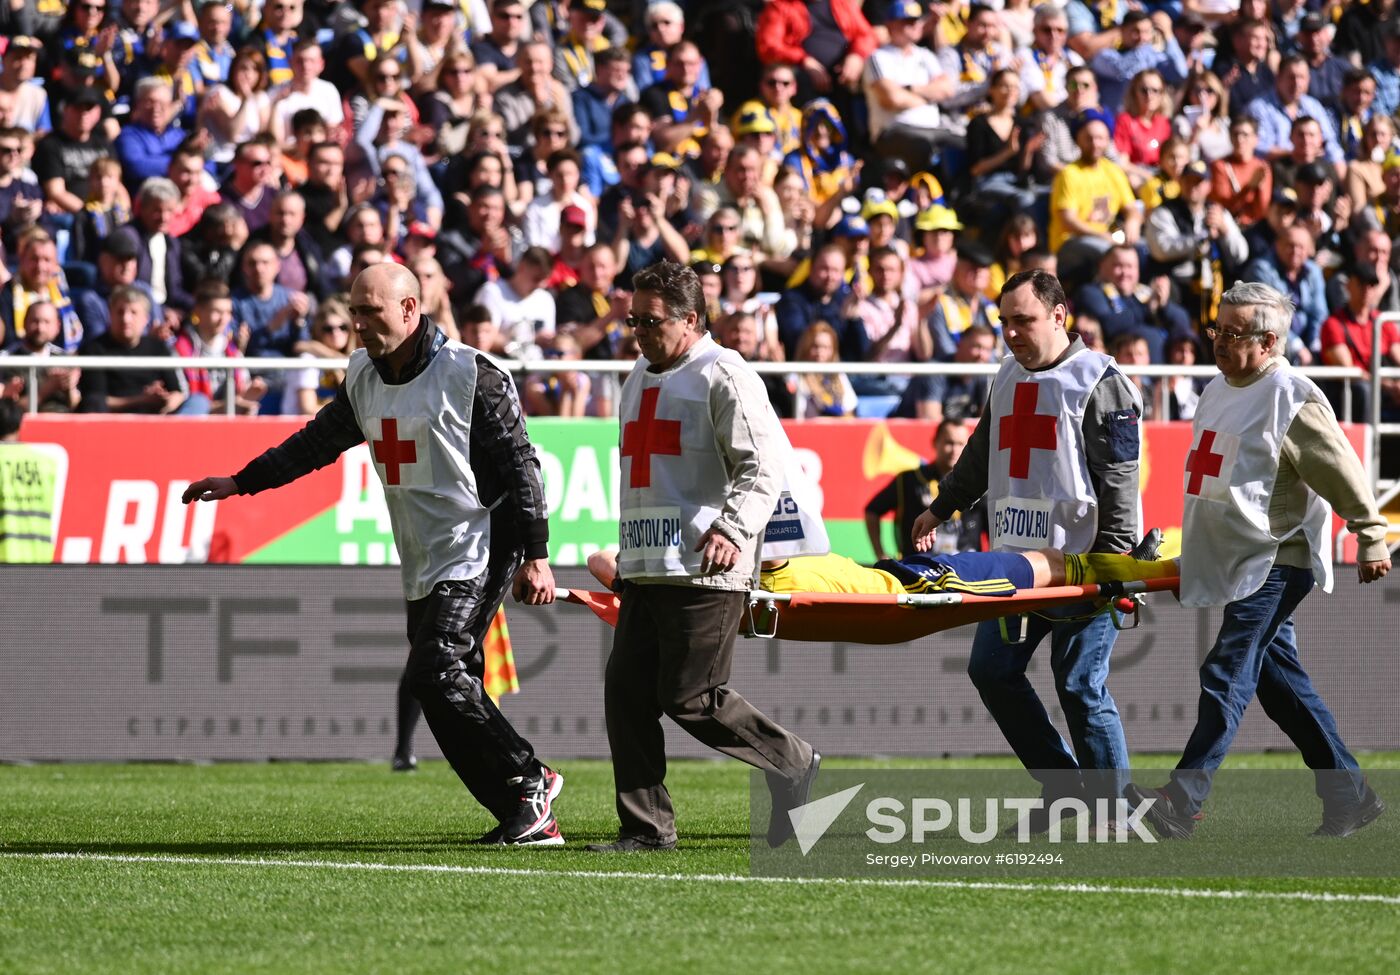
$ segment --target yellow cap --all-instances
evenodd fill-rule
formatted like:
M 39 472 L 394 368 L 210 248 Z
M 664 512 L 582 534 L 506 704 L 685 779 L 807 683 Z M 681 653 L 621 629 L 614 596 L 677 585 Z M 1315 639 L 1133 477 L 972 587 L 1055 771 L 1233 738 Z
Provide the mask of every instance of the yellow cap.
M 933 231 L 937 230 L 958 231 L 964 229 L 955 212 L 946 206 L 934 205 L 919 214 L 915 221 L 915 228 L 920 231 Z

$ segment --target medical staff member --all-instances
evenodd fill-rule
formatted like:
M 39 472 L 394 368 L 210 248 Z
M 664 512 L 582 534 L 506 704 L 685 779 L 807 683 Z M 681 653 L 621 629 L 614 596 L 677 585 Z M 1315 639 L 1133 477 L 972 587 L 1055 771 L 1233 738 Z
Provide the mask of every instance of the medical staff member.
M 938 496 L 914 524 L 914 549 L 927 553 L 933 545 L 937 526 L 986 495 L 992 549 L 1021 551 L 1054 548 L 1070 553 L 1130 551 L 1140 535 L 1139 456 L 1141 401 L 1135 387 L 1109 357 L 1086 348 L 1081 339 L 1066 331 L 1067 300 L 1059 280 L 1041 269 L 1013 274 L 999 296 L 1003 335 L 1011 351 L 994 378 L 987 407 L 957 465 L 941 482 Z M 1090 799 L 1118 797 L 1127 778 L 1128 753 L 1118 709 L 1106 685 L 1116 632 L 1109 614 L 1096 614 L 1092 605 L 1081 605 L 1029 617 L 1024 640 L 1009 643 L 998 620 L 982 622 L 975 633 L 968 673 L 1016 756 L 1041 780 L 1047 803 L 1082 789 Z M 1051 641 L 1051 669 L 1073 745 L 1066 745 L 1025 674 L 1032 655 L 1047 635 Z M 1048 831 L 1048 812 L 1032 812 L 1032 832 Z M 1107 774 L 1087 776 L 1085 770 L 1107 770 Z

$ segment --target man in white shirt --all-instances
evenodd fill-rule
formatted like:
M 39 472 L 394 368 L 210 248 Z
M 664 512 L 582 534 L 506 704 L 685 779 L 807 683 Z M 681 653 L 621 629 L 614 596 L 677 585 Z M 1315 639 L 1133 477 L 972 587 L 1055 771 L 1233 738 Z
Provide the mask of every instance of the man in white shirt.
M 322 48 L 313 38 L 296 42 L 290 61 L 292 80 L 273 90 L 272 131 L 282 145 L 292 142 L 291 119 L 296 112 L 306 108 L 314 108 L 332 131 L 338 128 L 344 123 L 342 96 L 335 86 L 321 77 L 326 65 Z
M 490 311 L 493 324 L 500 330 L 508 356 L 515 358 L 536 358 L 540 353 L 537 343 L 542 337 L 553 336 L 556 324 L 556 310 L 553 296 L 543 286 L 553 270 L 554 262 L 552 255 L 542 247 L 531 247 L 517 260 L 511 277 L 486 282 L 477 294 L 476 301 Z
M 886 25 L 891 41 L 874 52 L 866 63 L 863 82 L 869 110 L 871 135 L 881 155 L 896 155 L 906 159 L 914 169 L 926 167 L 929 155 L 940 140 L 948 134 L 938 103 L 952 94 L 954 84 L 933 52 L 917 43 L 925 22 L 925 11 L 916 0 L 895 0 L 890 7 Z
M 1017 52 L 1021 63 L 1020 75 L 1023 94 L 1029 106 L 1035 112 L 1047 111 L 1061 104 L 1067 96 L 1067 74 L 1070 68 L 1084 63 L 1080 56 L 1066 46 L 1068 26 L 1067 16 L 1063 9 L 1053 4 L 1046 4 L 1036 8 L 1033 24 L 1034 39 L 1032 45 Z

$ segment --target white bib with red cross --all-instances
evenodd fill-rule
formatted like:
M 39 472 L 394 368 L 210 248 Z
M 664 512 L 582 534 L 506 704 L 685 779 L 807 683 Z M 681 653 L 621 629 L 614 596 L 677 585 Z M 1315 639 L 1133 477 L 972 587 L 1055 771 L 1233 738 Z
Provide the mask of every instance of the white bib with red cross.
M 620 480 L 619 571 L 623 578 L 681 577 L 699 575 L 701 554 L 693 549 L 719 516 L 733 487 L 728 463 L 717 443 L 710 402 L 711 372 L 719 360 L 743 365 L 737 353 L 724 349 L 706 334 L 683 364 L 660 374 L 649 371 L 646 359 L 640 360 L 623 385 L 620 401 Z M 829 553 L 830 547 L 820 513 L 819 496 L 802 477 L 782 426 L 770 407 L 764 413 L 771 426 L 767 438 L 773 449 L 781 451 L 785 482 L 761 543 L 760 559 Z
M 1315 384 L 1282 362 L 1275 370 L 1247 386 L 1235 387 L 1219 375 L 1203 391 L 1193 423 L 1193 438 L 1184 473 L 1184 505 L 1181 565 L 1181 604 L 1192 607 L 1222 605 L 1251 595 L 1262 586 L 1274 562 L 1279 544 L 1299 531 L 1304 532 L 1311 547 L 1314 573 L 1325 592 L 1332 589 L 1330 538 L 1331 506 L 1300 481 L 1297 488 L 1307 494 L 1302 523 L 1282 535 L 1272 532 L 1268 510 L 1277 477 L 1281 447 L 1288 428 L 1306 402 L 1328 403 Z
M 1051 547 L 1074 553 L 1089 552 L 1098 533 L 1098 501 L 1089 473 L 1082 428 L 1089 397 L 1113 362 L 1106 356 L 1085 348 L 1052 368 L 1033 372 L 1025 370 L 1013 357 L 1007 356 L 994 380 L 989 409 L 982 422 L 990 423 L 987 496 L 991 544 L 993 550 L 1030 550 Z
M 412 601 L 426 597 L 439 581 L 474 578 L 486 568 L 490 544 L 489 513 L 478 498 L 475 477 L 469 462 L 471 414 L 477 375 L 476 350 L 451 340 L 442 346 L 422 373 L 402 385 L 384 383 L 363 349 L 351 355 L 345 389 L 383 487 L 400 561 L 404 596 Z

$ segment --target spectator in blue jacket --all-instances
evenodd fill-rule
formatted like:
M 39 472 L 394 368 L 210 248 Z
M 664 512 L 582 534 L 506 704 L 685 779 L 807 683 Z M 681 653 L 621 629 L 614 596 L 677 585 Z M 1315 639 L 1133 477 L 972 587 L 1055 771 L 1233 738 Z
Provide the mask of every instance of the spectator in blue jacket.
M 832 243 L 825 246 L 813 256 L 808 278 L 802 285 L 785 291 L 774 309 L 779 335 L 789 360 L 795 357 L 799 339 L 809 326 L 820 319 L 829 322 L 837 332 L 840 357 L 843 361 L 864 362 L 867 342 L 864 329 L 855 313 L 861 296 L 845 282 L 846 264 L 845 253 L 839 245 Z
M 589 85 L 576 89 L 572 94 L 573 114 L 580 134 L 579 147 L 584 150 L 610 151 L 612 144 L 612 115 L 617 106 L 629 101 L 628 92 L 631 87 L 631 69 L 626 51 L 618 48 L 609 48 L 595 55 L 595 78 Z
M 1100 261 L 1097 278 L 1076 291 L 1074 305 L 1076 315 L 1084 314 L 1100 322 L 1106 343 L 1111 346 L 1121 334 L 1136 334 L 1147 342 L 1151 363 L 1164 364 L 1166 344 L 1171 334 L 1191 332 L 1191 318 L 1183 307 L 1171 300 L 1171 280 L 1162 274 L 1149 284 L 1141 282 L 1139 254 L 1134 246 L 1118 245 L 1108 251 Z
M 1245 266 L 1240 280 L 1264 283 L 1292 299 L 1295 309 L 1287 355 L 1298 365 L 1310 365 L 1317 355 L 1321 327 L 1328 315 L 1324 277 L 1320 267 L 1313 259 L 1314 243 L 1311 231 L 1301 224 L 1295 224 L 1279 232 L 1273 253 L 1255 259 Z
M 122 166 L 125 185 L 133 194 L 147 178 L 165 176 L 169 169 L 171 159 L 187 133 L 170 125 L 177 112 L 170 84 L 157 77 L 145 77 L 136 83 L 130 116 L 114 143 L 113 149 Z

